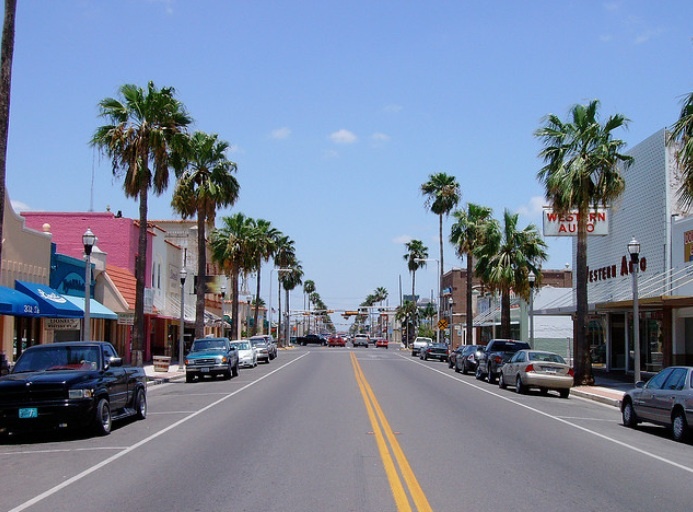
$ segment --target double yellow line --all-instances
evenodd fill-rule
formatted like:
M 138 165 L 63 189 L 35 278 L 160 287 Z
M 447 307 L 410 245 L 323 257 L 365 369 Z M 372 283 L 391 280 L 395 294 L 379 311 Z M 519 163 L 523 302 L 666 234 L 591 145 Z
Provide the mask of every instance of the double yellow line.
M 373 430 L 378 448 L 396 505 L 398 511 L 413 511 L 405 489 L 405 485 L 408 490 L 417 512 L 432 512 L 432 509 L 415 476 L 372 390 L 365 377 L 353 351 L 351 357 L 352 364 L 357 382 L 362 395 Z

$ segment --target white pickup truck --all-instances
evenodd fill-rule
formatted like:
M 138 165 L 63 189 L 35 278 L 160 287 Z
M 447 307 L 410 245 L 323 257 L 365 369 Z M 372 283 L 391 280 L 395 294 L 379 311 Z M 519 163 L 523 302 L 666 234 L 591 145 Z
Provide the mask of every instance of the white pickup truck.
M 424 348 L 433 343 L 432 338 L 426 337 L 416 337 L 412 345 L 412 349 L 411 356 L 417 356 L 420 350 Z

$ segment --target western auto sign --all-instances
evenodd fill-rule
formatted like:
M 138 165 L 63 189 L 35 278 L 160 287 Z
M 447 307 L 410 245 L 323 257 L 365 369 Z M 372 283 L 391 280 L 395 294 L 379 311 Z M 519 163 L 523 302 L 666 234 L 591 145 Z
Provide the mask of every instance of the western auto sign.
M 545 208 L 543 212 L 543 232 L 544 236 L 577 236 L 579 213 L 574 211 L 564 215 L 558 215 L 551 209 Z M 592 235 L 603 236 L 608 235 L 608 210 L 604 208 L 590 209 L 587 215 L 587 234 Z

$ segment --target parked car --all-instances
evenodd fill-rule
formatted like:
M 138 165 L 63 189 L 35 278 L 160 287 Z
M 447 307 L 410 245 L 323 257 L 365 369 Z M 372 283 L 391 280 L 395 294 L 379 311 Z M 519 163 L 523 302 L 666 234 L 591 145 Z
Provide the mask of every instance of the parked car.
M 511 358 L 517 351 L 530 348 L 528 343 L 520 341 L 508 339 L 491 339 L 488 343 L 483 351 L 479 354 L 478 364 L 475 373 L 476 378 L 480 380 L 486 378 L 489 383 L 494 383 L 498 377 L 502 365 L 511 359 Z
M 275 359 L 278 355 L 277 344 L 272 335 L 265 334 L 260 336 L 264 337 L 267 345 L 270 359 L 271 360 Z
M 328 338 L 328 342 L 327 343 L 328 347 L 346 347 L 346 339 L 340 335 L 338 334 L 333 334 Z
M 480 345 L 466 345 L 459 348 L 454 360 L 452 367 L 454 368 L 456 372 L 460 372 L 466 375 L 468 372 L 475 372 L 478 365 L 478 359 L 481 353 L 484 349 L 484 347 Z
M 257 353 L 251 342 L 247 339 L 242 340 L 235 340 L 231 342 L 231 346 L 235 347 L 238 353 L 239 363 L 241 367 L 257 367 Z
M 419 355 L 419 351 L 423 348 L 433 343 L 432 339 L 428 337 L 416 337 L 412 344 L 412 348 L 411 355 L 415 356 Z
M 375 347 L 378 348 L 384 348 L 388 349 L 389 347 L 389 341 L 385 338 L 376 338 L 375 343 Z
M 437 359 L 443 362 L 447 361 L 449 350 L 448 345 L 443 343 L 433 343 L 419 350 L 419 355 L 420 359 L 426 360 L 431 359 Z
M 509 386 L 514 386 L 517 393 L 524 394 L 531 388 L 538 388 L 543 394 L 550 390 L 555 390 L 559 392 L 561 398 L 568 398 L 574 379 L 574 372 L 561 356 L 552 352 L 522 349 L 515 353 L 510 360 L 501 367 L 498 384 L 503 389 Z
M 634 428 L 641 422 L 648 422 L 668 427 L 674 440 L 680 442 L 686 440 L 689 436 L 689 427 L 693 421 L 693 367 L 673 366 L 662 370 L 645 383 L 640 381 L 624 395 L 621 405 L 623 424 L 628 427 Z
M 316 344 L 324 346 L 327 345 L 327 341 L 324 337 L 317 334 L 308 334 L 297 338 L 297 343 L 303 346 L 307 346 L 309 344 Z
M 113 421 L 130 416 L 143 420 L 147 413 L 147 379 L 143 367 L 126 366 L 111 344 L 107 342 L 56 342 L 29 347 L 23 351 L 10 373 L 0 378 L 0 434 L 41 430 L 89 428 L 98 435 L 108 435 L 111 431 Z
M 202 378 L 206 376 L 214 377 L 220 375 L 229 379 L 238 375 L 239 363 L 239 354 L 228 338 L 222 337 L 216 338 L 211 337 L 195 339 L 193 342 L 190 350 L 185 357 L 186 382 L 191 383 L 197 378 Z
M 255 349 L 256 355 L 258 361 L 263 361 L 267 364 L 269 364 L 270 360 L 269 350 L 267 345 L 266 340 L 263 336 L 252 336 L 249 340 Z
M 370 339 L 368 335 L 366 334 L 358 333 L 360 334 L 355 334 L 353 337 L 352 343 L 353 347 L 363 346 L 367 348 L 369 347 Z

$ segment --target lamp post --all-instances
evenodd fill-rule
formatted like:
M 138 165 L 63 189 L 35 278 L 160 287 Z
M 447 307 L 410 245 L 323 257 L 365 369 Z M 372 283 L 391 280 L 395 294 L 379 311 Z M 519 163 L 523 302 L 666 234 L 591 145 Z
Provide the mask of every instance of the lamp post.
M 273 268 L 270 270 L 269 293 L 268 316 L 268 334 L 271 335 L 272 329 L 271 330 L 272 316 L 272 272 L 277 271 L 277 273 L 282 272 L 287 272 L 293 270 L 292 268 Z M 277 334 L 279 338 L 279 331 Z
M 633 331 L 634 353 L 634 381 L 637 382 L 641 380 L 640 373 L 640 343 L 639 320 L 638 275 L 640 243 L 633 237 L 627 246 L 628 252 L 630 256 L 632 277 L 633 301 Z
M 440 344 L 440 329 L 437 324 L 439 323 L 440 319 L 440 285 L 441 277 L 440 260 L 433 258 L 415 258 L 415 262 L 424 262 L 435 261 L 437 264 L 437 298 L 436 302 L 437 306 L 436 311 L 436 342 Z
M 184 287 L 187 275 L 187 270 L 183 266 L 179 273 L 179 277 L 181 285 L 181 303 L 180 318 L 179 341 L 179 371 L 184 371 L 184 320 L 185 322 L 184 313 L 184 302 L 185 292 Z
M 529 284 L 530 288 L 530 316 L 529 320 L 530 326 L 530 347 L 534 349 L 534 289 L 536 280 L 536 276 L 533 271 L 530 270 L 528 277 Z
M 96 241 L 96 238 L 93 232 L 88 228 L 86 232 L 82 235 L 82 240 L 86 257 L 85 278 L 85 300 L 84 313 L 83 336 L 83 341 L 91 341 L 90 322 L 90 303 L 91 295 L 90 291 L 91 279 L 91 257 L 92 249 Z
M 220 292 L 221 298 L 221 334 L 223 338 L 224 336 L 224 326 L 225 322 L 224 311 L 224 303 L 227 287 L 226 289 L 226 284 L 222 284 L 220 289 L 221 293 Z

